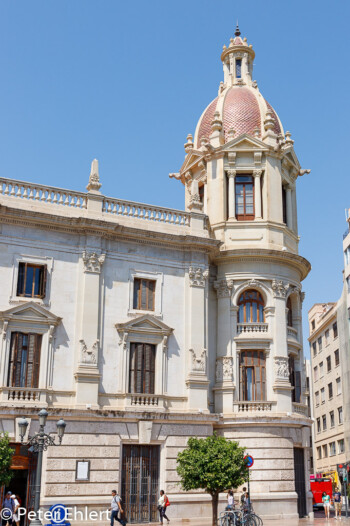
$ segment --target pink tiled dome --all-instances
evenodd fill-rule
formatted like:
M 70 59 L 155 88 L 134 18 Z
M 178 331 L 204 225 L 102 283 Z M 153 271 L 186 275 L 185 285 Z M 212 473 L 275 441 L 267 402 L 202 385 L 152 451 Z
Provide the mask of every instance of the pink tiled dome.
M 273 130 L 277 135 L 283 133 L 283 129 L 277 114 L 256 88 L 245 86 L 233 86 L 223 91 L 221 95 L 212 101 L 203 113 L 197 125 L 194 143 L 199 149 L 202 137 L 208 138 L 212 132 L 211 125 L 214 118 L 214 113 L 218 111 L 222 122 L 225 141 L 228 142 L 228 131 L 232 128 L 235 132 L 235 137 L 245 134 L 252 135 L 257 135 L 261 138 L 264 132 L 263 125 L 267 110 L 271 110 L 275 124 Z

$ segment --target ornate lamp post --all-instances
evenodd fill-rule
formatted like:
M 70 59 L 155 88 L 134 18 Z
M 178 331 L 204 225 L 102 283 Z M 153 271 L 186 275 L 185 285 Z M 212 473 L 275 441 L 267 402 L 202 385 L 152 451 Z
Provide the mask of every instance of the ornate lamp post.
M 35 481 L 34 502 L 35 519 L 31 521 L 31 525 L 36 526 L 42 526 L 38 513 L 40 506 L 41 478 L 42 472 L 42 463 L 43 451 L 52 445 L 60 445 L 64 434 L 66 425 L 65 421 L 61 419 L 56 423 L 58 436 L 59 444 L 56 444 L 53 438 L 48 434 L 44 430 L 46 423 L 48 413 L 45 409 L 41 409 L 38 414 L 39 420 L 39 430 L 34 436 L 29 436 L 26 444 L 32 447 L 34 451 L 38 453 L 38 455 Z M 21 439 L 21 443 L 23 443 L 28 424 L 28 422 L 24 417 L 18 420 L 19 432 Z

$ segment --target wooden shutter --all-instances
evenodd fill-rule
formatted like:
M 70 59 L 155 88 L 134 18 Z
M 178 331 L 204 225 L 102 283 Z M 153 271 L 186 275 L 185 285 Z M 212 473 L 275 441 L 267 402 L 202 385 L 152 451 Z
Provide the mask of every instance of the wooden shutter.
M 154 310 L 154 301 L 155 285 L 155 281 L 149 280 L 148 283 L 148 310 Z
M 18 271 L 17 290 L 17 296 L 19 296 L 24 294 L 24 284 L 25 276 L 26 264 L 24 263 L 19 263 L 18 267 Z
M 47 276 L 47 267 L 46 265 L 42 267 L 41 272 L 40 279 L 40 283 L 39 294 L 41 298 L 44 298 L 46 294 Z
M 29 387 L 38 388 L 39 384 L 40 361 L 41 349 L 41 344 L 42 336 L 35 334 L 29 334 L 28 351 L 28 364 L 27 381 L 26 386 Z
M 155 350 L 154 345 L 145 344 L 144 347 L 144 390 L 143 392 L 147 394 L 154 394 L 154 387 L 155 365 Z
M 129 375 L 129 393 L 134 393 L 135 391 L 135 354 L 136 349 L 134 343 L 132 343 L 130 349 L 130 354 Z
M 17 339 L 16 350 L 14 361 L 14 366 L 12 386 L 15 387 L 22 387 L 21 384 L 21 370 L 23 358 L 23 345 L 24 335 L 21 333 L 17 333 L 18 337 Z
M 19 333 L 15 332 L 11 334 L 10 357 L 9 365 L 8 380 L 8 386 L 11 387 L 15 385 L 14 381 L 15 377 L 15 372 L 16 366 L 15 366 L 17 358 L 18 338 Z
M 140 309 L 140 296 L 141 280 L 135 278 L 134 281 L 134 287 L 133 304 L 133 308 L 136 309 Z

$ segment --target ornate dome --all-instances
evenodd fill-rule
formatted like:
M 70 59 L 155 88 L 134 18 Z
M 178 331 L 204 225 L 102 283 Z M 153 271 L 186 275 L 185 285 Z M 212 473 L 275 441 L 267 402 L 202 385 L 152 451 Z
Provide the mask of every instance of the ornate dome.
M 253 60 L 255 55 L 252 46 L 248 46 L 246 38 L 241 39 L 239 30 L 237 27 L 234 39 L 231 39 L 229 47 L 225 46 L 221 57 L 224 67 L 224 82 L 220 83 L 219 94 L 207 107 L 201 116 L 197 125 L 194 140 L 195 147 L 200 148 L 202 138 L 209 139 L 213 129 L 213 121 L 222 122 L 221 131 L 225 142 L 244 134 L 262 138 L 266 130 L 266 121 L 268 121 L 268 129 L 272 130 L 276 135 L 284 134 L 281 122 L 275 111 L 259 92 L 256 81 L 252 81 Z

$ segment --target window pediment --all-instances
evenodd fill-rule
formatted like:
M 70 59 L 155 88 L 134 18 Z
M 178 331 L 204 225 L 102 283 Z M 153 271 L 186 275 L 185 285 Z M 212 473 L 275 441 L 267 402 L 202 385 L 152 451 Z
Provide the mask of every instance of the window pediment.
M 117 329 L 120 334 L 127 333 L 149 334 L 163 336 L 161 337 L 168 336 L 173 332 L 173 329 L 154 316 L 148 314 L 138 317 L 124 323 L 119 323 L 115 325 Z
M 62 318 L 59 317 L 50 312 L 49 310 L 35 302 L 26 302 L 6 310 L 0 312 L 0 319 L 4 322 L 19 321 L 44 324 L 49 325 L 53 325 L 55 326 L 59 324 Z

